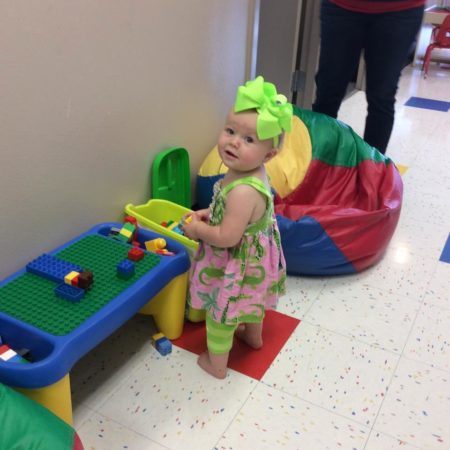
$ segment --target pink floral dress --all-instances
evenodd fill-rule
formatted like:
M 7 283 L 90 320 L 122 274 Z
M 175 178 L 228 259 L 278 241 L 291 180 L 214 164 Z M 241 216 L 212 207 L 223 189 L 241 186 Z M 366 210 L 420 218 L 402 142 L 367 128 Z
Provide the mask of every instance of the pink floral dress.
M 239 184 L 249 185 L 266 197 L 266 212 L 260 220 L 248 225 L 240 241 L 235 247 L 227 248 L 214 247 L 201 242 L 192 265 L 189 298 L 189 304 L 196 309 L 206 310 L 216 322 L 230 325 L 240 323 L 261 322 L 267 309 L 273 309 L 277 306 L 278 297 L 285 293 L 286 268 L 280 240 L 280 236 L 274 212 L 272 195 L 269 189 L 258 177 L 246 177 L 235 181 L 222 188 L 220 179 L 214 186 L 214 193 L 210 209 L 210 225 L 217 225 L 221 223 L 225 209 L 227 194 Z

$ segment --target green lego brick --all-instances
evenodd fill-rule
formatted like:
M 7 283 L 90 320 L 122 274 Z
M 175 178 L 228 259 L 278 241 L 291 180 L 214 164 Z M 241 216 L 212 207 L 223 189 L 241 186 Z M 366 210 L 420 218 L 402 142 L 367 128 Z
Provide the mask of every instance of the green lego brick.
M 120 279 L 116 274 L 116 267 L 119 262 L 126 259 L 130 246 L 116 240 L 99 235 L 89 235 L 74 243 L 57 254 L 60 258 L 79 265 L 93 272 L 94 276 L 94 281 L 90 290 L 86 291 L 85 297 L 78 303 L 72 303 L 57 297 L 54 292 L 56 286 L 54 282 L 31 273 L 24 273 L 7 284 L 0 288 L 0 311 L 54 335 L 64 335 L 68 334 L 153 268 L 160 262 L 160 256 L 146 252 L 144 258 L 135 265 L 135 275 L 129 280 Z
M 134 233 L 136 229 L 136 226 L 131 223 L 127 222 L 126 221 L 122 227 L 122 230 L 126 230 L 131 233 Z

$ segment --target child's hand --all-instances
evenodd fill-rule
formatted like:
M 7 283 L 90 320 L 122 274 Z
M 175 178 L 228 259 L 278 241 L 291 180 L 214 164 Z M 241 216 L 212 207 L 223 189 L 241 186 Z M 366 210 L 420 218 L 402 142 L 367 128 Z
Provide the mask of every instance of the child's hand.
M 200 210 L 194 212 L 193 214 L 201 221 L 205 222 L 209 222 L 209 215 L 210 213 L 209 208 L 204 209 Z
M 184 214 L 181 219 L 181 223 L 184 225 L 187 221 L 188 223 L 190 219 L 193 214 L 196 214 L 192 212 L 190 212 L 185 214 Z
M 198 222 L 199 223 L 201 223 L 201 221 L 197 216 L 196 214 L 190 214 L 192 215 L 188 215 L 188 216 L 191 220 L 186 221 L 187 217 L 186 220 L 183 216 L 183 221 L 182 228 L 184 235 L 193 240 L 198 240 L 198 236 L 196 230 Z
M 185 224 L 191 223 L 192 217 L 194 213 L 189 212 L 189 213 L 184 214 L 181 219 L 181 228 L 183 228 Z

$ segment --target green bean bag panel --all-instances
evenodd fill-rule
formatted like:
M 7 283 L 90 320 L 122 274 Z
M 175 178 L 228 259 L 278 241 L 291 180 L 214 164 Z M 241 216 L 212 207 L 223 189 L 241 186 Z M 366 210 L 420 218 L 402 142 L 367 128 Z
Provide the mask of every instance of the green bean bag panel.
M 0 383 L 0 450 L 83 450 L 83 447 L 74 429 L 47 409 L 30 399 L 10 388 Z

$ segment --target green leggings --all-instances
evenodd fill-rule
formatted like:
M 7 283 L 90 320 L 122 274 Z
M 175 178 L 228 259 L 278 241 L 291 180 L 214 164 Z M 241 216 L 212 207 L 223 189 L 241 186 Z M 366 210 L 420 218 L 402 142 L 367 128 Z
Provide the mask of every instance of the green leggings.
M 207 346 L 209 351 L 214 354 L 223 354 L 228 352 L 232 349 L 233 339 L 234 333 L 238 326 L 238 324 L 230 325 L 223 324 L 216 322 L 211 318 L 209 314 L 206 314 L 206 322 L 207 342 Z

